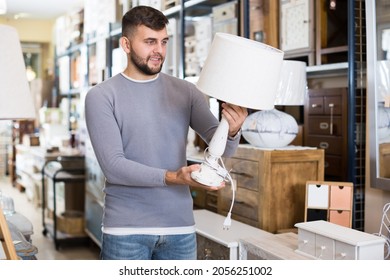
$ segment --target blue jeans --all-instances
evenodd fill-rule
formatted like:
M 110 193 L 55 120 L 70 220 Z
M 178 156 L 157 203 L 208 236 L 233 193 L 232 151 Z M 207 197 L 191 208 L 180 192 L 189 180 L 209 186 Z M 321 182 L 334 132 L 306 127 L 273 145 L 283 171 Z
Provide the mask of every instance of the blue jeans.
M 197 256 L 196 233 L 177 235 L 128 235 L 124 236 L 107 234 L 103 233 L 101 255 L 101 259 L 106 260 L 196 260 Z

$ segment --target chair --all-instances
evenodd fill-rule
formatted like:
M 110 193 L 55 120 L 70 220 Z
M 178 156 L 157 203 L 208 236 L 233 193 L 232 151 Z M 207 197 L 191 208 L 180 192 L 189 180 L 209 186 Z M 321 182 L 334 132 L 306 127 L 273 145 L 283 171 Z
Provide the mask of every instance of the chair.
M 12 240 L 10 231 L 6 220 L 2 210 L 0 206 L 0 240 L 4 250 L 6 257 L 6 259 L 11 260 L 19 260 L 19 258 L 17 255 L 15 247 Z

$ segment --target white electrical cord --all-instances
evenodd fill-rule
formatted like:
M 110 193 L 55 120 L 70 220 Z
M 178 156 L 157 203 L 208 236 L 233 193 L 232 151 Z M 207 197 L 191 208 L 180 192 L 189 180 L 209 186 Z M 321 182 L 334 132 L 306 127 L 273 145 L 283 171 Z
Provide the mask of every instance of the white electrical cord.
M 223 229 L 226 230 L 230 229 L 231 225 L 231 214 L 233 207 L 235 199 L 235 195 L 236 187 L 234 181 L 231 176 L 229 172 L 226 169 L 222 160 L 222 158 L 219 158 L 222 168 L 225 170 L 226 174 L 225 178 L 226 178 L 230 181 L 232 192 L 232 199 L 230 208 L 228 213 L 224 221 L 223 225 Z
M 216 171 L 216 172 L 219 176 L 223 178 L 224 181 L 230 181 L 232 192 L 232 200 L 230 208 L 228 213 L 224 221 L 223 225 L 223 229 L 226 230 L 230 229 L 231 223 L 231 214 L 233 207 L 235 199 L 235 195 L 236 187 L 234 181 L 224 165 L 222 158 L 220 157 L 216 158 L 216 157 L 213 158 L 217 161 L 215 162 L 209 162 L 209 158 L 205 155 L 205 161 L 202 163 L 205 164 L 210 168 Z M 204 152 L 206 154 L 208 149 L 207 147 Z M 218 161 L 220 162 L 218 165 Z

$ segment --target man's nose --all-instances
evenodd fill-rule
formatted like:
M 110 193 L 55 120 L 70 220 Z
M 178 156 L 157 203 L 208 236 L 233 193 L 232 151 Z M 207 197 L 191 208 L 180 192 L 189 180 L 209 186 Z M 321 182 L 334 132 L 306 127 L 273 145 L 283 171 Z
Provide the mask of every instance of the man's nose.
M 162 42 L 155 44 L 155 46 L 154 51 L 160 53 L 162 53 L 164 46 L 163 48 L 163 43 Z

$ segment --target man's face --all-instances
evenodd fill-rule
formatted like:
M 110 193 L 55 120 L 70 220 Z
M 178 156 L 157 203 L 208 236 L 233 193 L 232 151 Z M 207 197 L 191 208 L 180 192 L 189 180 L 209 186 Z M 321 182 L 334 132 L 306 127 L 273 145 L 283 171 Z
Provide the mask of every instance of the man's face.
M 145 26 L 139 26 L 135 34 L 129 39 L 130 61 L 137 70 L 142 73 L 146 75 L 153 75 L 157 74 L 161 71 L 166 54 L 166 48 L 168 40 L 167 32 L 165 28 L 159 31 L 155 31 Z

